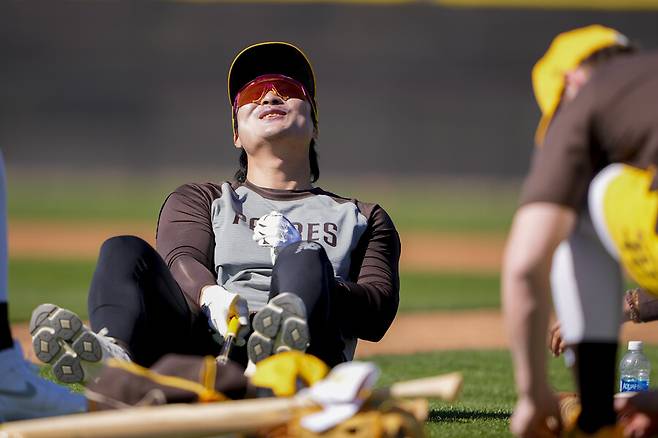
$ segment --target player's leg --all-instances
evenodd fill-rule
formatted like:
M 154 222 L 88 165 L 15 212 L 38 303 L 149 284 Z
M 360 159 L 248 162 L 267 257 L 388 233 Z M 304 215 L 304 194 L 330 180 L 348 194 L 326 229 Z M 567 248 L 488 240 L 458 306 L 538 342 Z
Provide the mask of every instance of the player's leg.
M 593 224 L 599 238 L 611 257 L 623 266 L 625 271 L 649 294 L 658 295 L 658 238 L 657 231 L 658 193 L 655 182 L 655 170 L 640 169 L 621 164 L 612 164 L 601 171 L 590 184 L 588 204 Z M 655 422 L 655 415 L 651 416 L 652 409 L 639 408 L 649 414 L 646 418 Z M 655 397 L 653 393 L 648 397 Z M 650 427 L 657 427 L 654 423 Z M 642 295 L 647 299 L 648 295 Z
M 90 289 L 88 304 L 91 323 L 94 330 L 108 329 L 108 335 L 119 340 L 126 348 L 135 362 L 143 366 L 150 366 L 166 353 L 217 355 L 220 347 L 212 338 L 206 317 L 201 313 L 192 311 L 182 291 L 164 262 L 155 249 L 143 240 L 133 236 L 120 236 L 109 239 L 103 244 Z
M 5 421 L 59 415 L 85 411 L 87 406 L 86 400 L 82 395 L 71 393 L 68 389 L 42 379 L 35 372 L 32 366 L 25 361 L 19 343 L 13 343 L 8 319 L 7 292 L 7 261 L 6 204 L 6 190 L 3 159 L 0 153 L 0 422 Z
M 563 337 L 569 348 L 565 354 L 567 360 L 573 364 L 582 404 L 582 411 L 578 419 L 578 426 L 583 432 L 591 433 L 603 427 L 615 424 L 616 416 L 613 407 L 613 397 L 615 390 L 615 369 L 618 333 L 621 316 L 622 278 L 618 263 L 608 253 L 601 243 L 592 225 L 587 212 L 583 212 L 575 229 L 569 239 L 561 244 L 554 255 L 551 282 L 555 307 L 562 326 Z
M 202 314 L 192 314 L 180 288 L 162 259 L 150 245 L 138 237 L 130 236 L 119 236 L 108 239 L 102 246 L 90 288 L 88 303 L 91 329 L 83 327 L 79 317 L 68 310 L 47 303 L 36 309 L 33 315 L 31 326 L 35 351 L 38 358 L 52 365 L 56 377 L 62 382 L 88 382 L 96 377 L 104 362 L 110 358 L 131 360 L 147 368 L 167 353 L 196 354 L 217 354 L 219 346 L 212 338 L 206 319 Z
M 270 291 L 270 303 L 254 317 L 253 325 L 255 332 L 249 339 L 248 348 L 250 359 L 255 362 L 275 351 L 268 352 L 266 347 L 262 350 L 268 354 L 254 354 L 254 349 L 261 334 L 272 341 L 275 349 L 280 345 L 275 336 L 295 336 L 295 332 L 304 336 L 297 324 L 290 324 L 289 331 L 282 325 L 279 333 L 267 333 L 263 323 L 272 312 L 267 309 L 276 305 L 280 301 L 291 309 L 301 307 L 303 312 L 296 312 L 300 318 L 307 319 L 310 342 L 307 352 L 318 357 L 332 367 L 345 360 L 343 351 L 345 347 L 340 332 L 336 313 L 332 306 L 332 294 L 335 282 L 332 266 L 323 247 L 319 244 L 312 242 L 300 242 L 288 246 L 281 251 L 274 266 Z
M 13 342 L 9 323 L 8 310 L 8 271 L 7 236 L 6 194 L 6 190 L 3 159 L 0 153 L 0 249 L 0 350 L 11 348 L 13 346 Z

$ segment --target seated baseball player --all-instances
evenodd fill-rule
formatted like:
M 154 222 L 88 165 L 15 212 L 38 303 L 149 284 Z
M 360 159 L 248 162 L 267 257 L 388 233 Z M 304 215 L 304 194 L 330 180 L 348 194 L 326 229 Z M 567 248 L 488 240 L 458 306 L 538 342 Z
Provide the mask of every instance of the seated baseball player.
M 551 291 L 581 398 L 582 410 L 568 436 L 618 437 L 623 435 L 623 424 L 618 423 L 613 404 L 615 369 L 623 287 L 621 267 L 628 271 L 637 283 L 651 293 L 658 294 L 658 243 L 656 235 L 656 211 L 658 196 L 655 174 L 658 154 L 658 125 L 652 111 L 658 98 L 658 56 L 654 53 L 634 54 L 627 38 L 615 30 L 601 26 L 589 26 L 559 35 L 533 70 L 533 85 L 543 116 L 537 134 L 537 147 L 530 172 L 524 184 L 520 207 L 515 216 L 506 249 L 503 270 L 503 303 L 515 366 L 516 385 L 519 398 L 511 423 L 512 431 L 520 436 L 532 436 L 559 431 L 557 401 L 547 381 L 544 346 L 550 308 Z
M 168 353 L 218 356 L 233 317 L 240 323 L 231 359 L 245 366 L 249 359 L 253 364 L 275 353 L 291 350 L 307 351 L 331 366 L 352 359 L 358 338 L 377 342 L 389 328 L 398 308 L 400 241 L 392 220 L 380 206 L 342 197 L 314 186 L 320 175 L 315 144 L 319 133 L 314 72 L 306 56 L 296 46 L 281 42 L 266 42 L 247 47 L 235 57 L 228 74 L 228 95 L 232 109 L 233 143 L 240 152 L 240 167 L 233 181 L 182 185 L 168 196 L 160 212 L 155 249 L 137 237 L 119 235 L 103 243 L 87 301 L 92 329 L 85 328 L 77 316 L 52 304 L 36 308 L 30 325 L 37 357 L 52 365 L 55 376 L 63 382 L 89 381 L 97 372 L 98 364 L 111 357 L 130 360 L 147 367 Z

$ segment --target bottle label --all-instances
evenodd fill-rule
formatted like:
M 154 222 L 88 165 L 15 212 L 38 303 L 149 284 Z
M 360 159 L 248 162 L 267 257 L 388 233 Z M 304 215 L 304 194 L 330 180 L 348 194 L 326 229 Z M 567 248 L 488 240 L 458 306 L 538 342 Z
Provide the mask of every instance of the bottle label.
M 649 390 L 649 380 L 633 379 L 621 379 L 620 384 L 620 392 L 640 392 Z

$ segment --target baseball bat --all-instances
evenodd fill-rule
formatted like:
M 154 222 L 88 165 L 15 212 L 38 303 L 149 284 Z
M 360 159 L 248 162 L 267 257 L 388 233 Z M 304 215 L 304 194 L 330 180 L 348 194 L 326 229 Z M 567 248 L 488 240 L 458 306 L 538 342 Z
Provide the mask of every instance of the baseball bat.
M 460 393 L 463 382 L 463 377 L 461 373 L 457 372 L 453 373 L 395 383 L 389 387 L 374 391 L 379 392 L 389 397 L 396 398 L 438 398 L 447 401 L 455 401 Z
M 218 355 L 216 359 L 219 364 L 225 364 L 228 362 L 231 349 L 235 341 L 240 325 L 238 317 L 234 316 L 230 318 L 228 328 L 220 354 Z
M 292 419 L 295 409 L 314 405 L 309 399 L 295 397 L 291 398 L 275 398 L 253 399 L 192 405 L 186 404 L 178 404 L 150 407 L 136 407 L 131 409 L 88 413 L 6 423 L 0 426 L 0 438 L 63 438 L 68 437 L 81 438 L 94 437 L 117 438 L 171 437 L 175 436 L 198 437 L 236 432 L 253 432 L 266 428 L 284 424 Z M 398 398 L 433 397 L 451 401 L 457 397 L 462 383 L 461 373 L 452 373 L 433 377 L 396 383 L 388 388 L 375 390 L 373 395 L 386 395 Z

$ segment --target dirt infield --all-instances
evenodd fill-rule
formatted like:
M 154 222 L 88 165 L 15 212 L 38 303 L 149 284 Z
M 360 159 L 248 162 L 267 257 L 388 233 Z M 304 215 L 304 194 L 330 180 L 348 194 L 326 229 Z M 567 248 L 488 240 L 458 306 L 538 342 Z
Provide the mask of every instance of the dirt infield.
M 374 354 L 403 353 L 441 349 L 468 348 L 502 348 L 505 344 L 497 312 L 482 312 L 423 314 L 408 314 L 399 316 L 384 340 L 378 343 L 362 342 L 356 354 L 362 356 Z M 152 224 L 61 224 L 11 221 L 9 225 L 9 251 L 12 256 L 42 259 L 95 258 L 103 241 L 112 236 L 126 234 L 137 235 L 154 245 L 155 231 Z M 403 246 L 401 264 L 402 270 L 437 270 L 467 272 L 494 272 L 499 269 L 504 237 L 497 235 L 463 233 L 457 234 L 443 233 L 429 234 L 401 234 Z M 14 335 L 27 345 L 24 351 L 32 352 L 26 325 L 14 325 Z M 463 328 L 457 335 L 453 329 L 456 324 Z
M 470 349 L 474 350 L 507 348 L 508 343 L 504 331 L 500 312 L 493 310 L 479 311 L 412 313 L 399 314 L 388 332 L 381 341 L 376 343 L 364 341 L 359 342 L 356 355 L 362 358 L 374 355 L 391 354 L 409 354 L 433 351 Z M 642 324 L 625 323 L 622 329 L 621 338 L 623 342 L 634 339 L 641 339 L 650 344 L 658 344 L 658 323 Z M 23 350 L 31 360 L 35 360 L 26 324 L 16 324 L 12 326 L 13 335 L 23 344 Z
M 361 341 L 356 353 L 360 357 L 381 354 L 411 354 L 417 352 L 457 349 L 479 349 L 506 348 L 507 344 L 499 311 L 475 311 L 416 313 L 399 314 L 383 341 L 376 343 Z M 10 241 L 10 254 L 15 257 L 47 258 L 81 258 L 96 257 L 101 243 L 107 238 L 115 235 L 128 234 L 137 235 L 154 244 L 154 227 L 148 224 L 82 224 L 78 225 L 11 222 L 9 226 Z M 497 272 L 500 266 L 504 240 L 503 236 L 487 234 L 461 233 L 407 234 L 401 236 L 403 246 L 401 268 L 408 270 L 437 270 L 471 272 Z M 626 324 L 622 333 L 622 339 L 642 339 L 651 344 L 658 344 L 658 327 L 653 324 Z M 15 337 L 25 344 L 24 352 L 32 352 L 25 324 L 18 324 L 13 327 Z
M 136 235 L 153 244 L 155 240 L 154 224 L 55 224 L 11 221 L 9 225 L 9 252 L 14 257 L 26 257 L 43 259 L 56 258 L 95 258 L 103 241 L 112 236 L 126 234 Z M 466 272 L 495 272 L 499 270 L 504 241 L 504 237 L 500 235 L 469 233 L 435 233 L 431 234 L 401 233 L 402 249 L 401 268 L 405 270 L 440 270 Z
M 417 352 L 453 349 L 477 349 L 506 348 L 507 344 L 499 311 L 477 311 L 410 313 L 399 315 L 384 339 L 378 343 L 360 342 L 357 355 L 361 357 L 377 354 L 411 354 Z M 9 222 L 9 250 L 13 257 L 50 258 L 88 258 L 97 256 L 100 245 L 108 237 L 124 234 L 134 234 L 154 244 L 154 227 L 148 224 L 50 224 L 23 222 Z M 403 247 L 401 265 L 402 270 L 437 270 L 467 272 L 495 272 L 499 270 L 504 242 L 503 236 L 487 234 L 463 233 L 444 233 L 426 234 L 402 233 L 401 238 Z M 649 343 L 658 344 L 658 328 L 650 324 L 635 325 L 627 324 L 622 335 L 623 339 L 642 339 Z M 29 337 L 25 325 L 16 325 L 14 335 L 29 345 Z M 25 352 L 31 352 L 31 347 L 26 345 Z
M 378 354 L 409 354 L 428 351 L 462 349 L 482 349 L 505 348 L 507 344 L 504 335 L 499 311 L 469 311 L 467 312 L 443 312 L 400 314 L 396 319 L 386 335 L 379 343 L 360 341 L 356 353 L 357 357 L 365 357 Z M 12 326 L 13 336 L 21 341 L 25 353 L 31 360 L 35 360 L 32 350 L 30 338 L 26 324 L 16 324 Z

